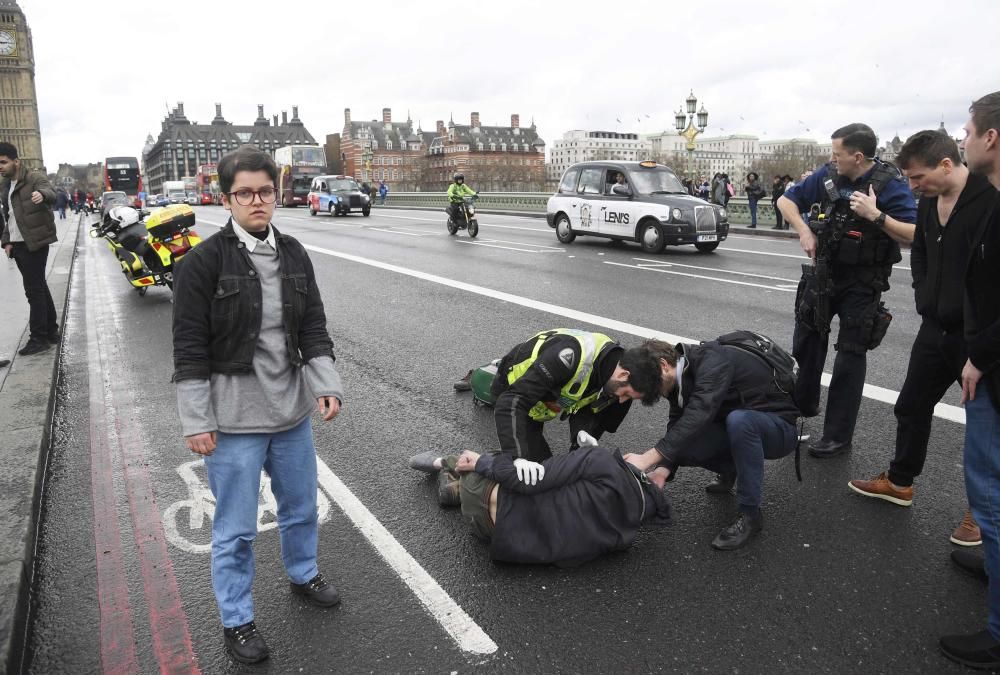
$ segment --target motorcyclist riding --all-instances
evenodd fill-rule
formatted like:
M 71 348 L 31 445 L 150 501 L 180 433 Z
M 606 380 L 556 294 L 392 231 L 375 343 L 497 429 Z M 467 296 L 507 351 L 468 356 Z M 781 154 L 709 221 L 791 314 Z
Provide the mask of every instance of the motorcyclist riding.
M 451 219 L 462 223 L 463 217 L 458 208 L 462 205 L 465 197 L 472 197 L 478 194 L 464 183 L 464 174 L 460 173 L 456 173 L 453 177 L 453 183 L 449 185 L 447 192 L 449 203 L 448 212 Z

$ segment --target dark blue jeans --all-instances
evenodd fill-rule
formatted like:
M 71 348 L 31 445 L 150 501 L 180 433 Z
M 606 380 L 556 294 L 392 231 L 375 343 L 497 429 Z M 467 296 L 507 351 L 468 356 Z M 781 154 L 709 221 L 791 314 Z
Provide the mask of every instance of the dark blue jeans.
M 751 198 L 748 201 L 749 205 L 749 209 L 751 217 L 751 227 L 757 227 L 757 212 L 758 200 Z
M 1000 640 L 1000 415 L 993 403 L 985 381 L 980 381 L 974 399 L 965 403 L 966 423 L 964 458 L 966 489 L 973 516 L 981 530 L 986 569 L 989 577 L 988 606 L 988 629 L 995 640 Z
M 737 502 L 741 511 L 752 513 L 759 509 L 762 499 L 764 460 L 784 457 L 795 451 L 797 435 L 795 426 L 773 413 L 745 409 L 732 411 L 723 422 L 712 423 L 700 434 L 696 443 L 683 450 L 678 460 L 678 466 L 698 466 L 719 473 L 735 472 L 737 476 Z

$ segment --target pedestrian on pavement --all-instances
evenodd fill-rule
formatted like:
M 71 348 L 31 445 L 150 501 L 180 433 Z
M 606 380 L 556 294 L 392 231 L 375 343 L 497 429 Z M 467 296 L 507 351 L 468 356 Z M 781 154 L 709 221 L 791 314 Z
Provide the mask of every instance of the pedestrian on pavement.
M 58 240 L 52 207 L 56 200 L 56 192 L 43 172 L 29 169 L 19 160 L 17 148 L 10 143 L 0 142 L 0 174 L 4 179 L 0 184 L 0 204 L 4 223 L 0 242 L 8 258 L 14 259 L 22 276 L 23 286 L 29 306 L 29 340 L 18 353 L 25 356 L 43 352 L 59 341 L 59 325 L 54 303 L 45 277 L 49 246 Z
M 69 201 L 69 196 L 63 188 L 57 188 L 56 194 L 55 209 L 59 212 L 61 221 L 66 219 L 66 208 Z
M 958 145 L 953 139 L 933 129 L 913 134 L 899 151 L 896 161 L 908 179 L 911 189 L 921 194 L 910 258 L 917 311 L 921 317 L 921 324 L 912 348 L 906 376 L 894 408 L 897 424 L 895 455 L 887 470 L 869 480 L 851 480 L 849 486 L 854 492 L 902 506 L 910 506 L 914 495 L 913 483 L 924 467 L 935 406 L 954 382 L 959 382 L 966 359 L 963 331 L 964 280 L 971 250 L 970 233 L 981 227 L 996 205 L 997 193 L 985 176 L 970 173 L 962 163 Z M 969 512 L 951 535 L 951 542 L 965 547 L 981 544 L 980 530 Z
M 380 205 L 384 205 L 389 189 L 384 181 L 380 181 L 378 192 L 379 197 L 380 201 Z
M 913 241 L 916 206 L 913 195 L 898 169 L 875 158 L 876 137 L 870 126 L 852 123 L 832 133 L 832 162 L 784 192 L 777 202 L 785 220 L 797 230 L 801 248 L 815 263 L 804 265 L 796 296 L 793 354 L 799 365 L 796 400 L 804 417 L 819 415 L 820 381 L 827 355 L 831 317 L 837 314 L 840 324 L 832 379 L 829 388 L 822 438 L 809 445 L 810 454 L 823 459 L 850 451 L 865 380 L 867 351 L 878 347 L 892 319 L 880 296 L 888 290 L 892 266 L 901 260 L 899 243 Z M 826 215 L 823 228 L 814 234 L 802 216 L 815 202 Z
M 763 198 L 766 194 L 765 190 L 760 182 L 758 174 L 754 172 L 750 172 L 747 176 L 744 191 L 747 196 L 751 218 L 751 223 L 749 227 L 754 230 L 757 226 L 757 211 L 758 201 Z
M 698 190 L 698 196 L 705 201 L 709 201 L 711 194 L 711 186 L 706 176 L 701 176 L 699 185 Z
M 646 472 L 659 465 L 673 475 L 682 466 L 696 466 L 716 472 L 719 476 L 705 488 L 709 493 L 729 494 L 735 485 L 739 516 L 710 543 L 716 550 L 733 550 L 744 546 L 763 528 L 762 512 L 764 459 L 780 459 L 795 451 L 798 441 L 795 424 L 798 413 L 789 385 L 777 379 L 773 366 L 758 354 L 731 343 L 735 339 L 743 343 L 747 335 L 752 340 L 773 344 L 768 337 L 739 331 L 699 345 L 680 343 L 675 346 L 656 340 L 649 340 L 640 348 L 659 362 L 664 372 L 662 393 L 671 406 L 665 436 L 644 454 L 626 454 L 625 460 Z
M 785 184 L 783 176 L 775 175 L 772 182 L 771 200 L 776 220 L 776 226 L 772 229 L 779 230 L 787 229 L 784 225 L 781 213 L 777 206 L 777 200 L 781 197 L 785 190 Z
M 712 201 L 717 204 L 725 206 L 726 198 L 728 193 L 722 173 L 716 173 L 713 177 L 711 185 L 711 191 Z
M 251 592 L 254 578 L 253 541 L 257 532 L 257 509 L 261 470 L 267 470 L 278 505 L 282 557 L 293 591 L 318 607 L 331 607 L 341 602 L 336 590 L 317 569 L 317 462 L 310 421 L 311 408 L 317 407 L 324 422 L 334 419 L 341 409 L 343 395 L 321 297 L 310 260 L 303 246 L 294 238 L 282 234 L 270 223 L 275 207 L 278 170 L 270 155 L 245 145 L 221 158 L 217 168 L 224 205 L 232 214 L 224 229 L 188 253 L 175 270 L 173 333 L 175 380 L 182 429 L 188 449 L 203 456 L 216 506 L 212 534 L 212 581 L 224 629 L 224 642 L 238 662 L 250 663 L 266 659 L 270 651 L 255 625 Z
M 964 461 L 966 489 L 973 515 L 981 527 L 988 586 L 988 619 L 986 629 L 970 635 L 955 635 L 942 637 L 939 644 L 943 654 L 960 663 L 983 669 L 1000 669 L 1000 507 L 995 496 L 1000 492 L 1000 294 L 996 291 L 1000 283 L 1000 206 L 995 206 L 991 217 L 972 232 L 972 255 L 966 278 L 966 297 L 964 321 L 968 358 L 962 372 L 962 398 L 966 414 Z M 980 98 L 972 104 L 963 147 L 970 172 L 986 175 L 993 187 L 1000 190 L 1000 90 Z
M 647 475 L 625 462 L 619 453 L 600 447 L 583 447 L 568 455 L 547 458 L 543 463 L 545 480 L 534 485 L 526 484 L 520 480 L 512 457 L 504 454 L 480 454 L 467 450 L 459 456 L 435 457 L 433 452 L 419 454 L 409 460 L 412 468 L 439 475 L 439 503 L 443 506 L 461 506 L 462 515 L 477 536 L 489 542 L 491 559 L 504 562 L 534 564 L 554 564 L 561 567 L 577 566 L 604 554 L 628 549 L 635 541 L 640 526 L 646 521 L 664 525 L 670 521 L 670 506 L 663 492 L 667 470 L 658 468 Z
M 723 205 L 727 207 L 730 200 L 735 194 L 735 189 L 730 178 L 727 173 L 722 174 L 722 178 L 725 184 L 725 192 L 723 196 Z
M 495 399 L 494 415 L 500 451 L 511 456 L 519 475 L 533 483 L 545 476 L 541 462 L 553 455 L 543 433 L 543 424 L 558 417 L 569 418 L 572 451 L 579 446 L 579 434 L 582 430 L 598 440 L 606 432 L 614 433 L 626 416 L 634 399 L 651 406 L 659 397 L 661 372 L 658 363 L 648 355 L 625 349 L 607 335 L 572 329 L 554 329 L 541 332 L 515 347 L 498 361 L 490 392 Z M 471 389 L 471 371 L 454 386 L 459 392 Z

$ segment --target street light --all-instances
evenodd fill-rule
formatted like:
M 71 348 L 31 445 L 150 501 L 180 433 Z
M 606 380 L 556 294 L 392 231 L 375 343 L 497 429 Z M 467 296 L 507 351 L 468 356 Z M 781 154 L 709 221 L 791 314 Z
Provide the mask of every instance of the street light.
M 708 125 L 708 112 L 703 105 L 699 110 L 697 106 L 697 100 L 692 90 L 686 100 L 686 115 L 684 107 L 680 107 L 675 114 L 675 127 L 679 134 L 685 137 L 688 154 L 688 164 L 687 173 L 691 175 L 693 155 L 695 148 L 695 139 Z

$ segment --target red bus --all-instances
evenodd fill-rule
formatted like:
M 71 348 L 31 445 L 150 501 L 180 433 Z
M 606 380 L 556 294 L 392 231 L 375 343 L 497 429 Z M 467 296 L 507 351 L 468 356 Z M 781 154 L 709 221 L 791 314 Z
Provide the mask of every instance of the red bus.
M 308 196 L 313 178 L 325 172 L 326 166 L 325 150 L 320 146 L 297 145 L 278 147 L 274 152 L 274 158 L 279 170 L 279 179 L 278 189 L 281 206 L 290 207 L 308 204 Z
M 118 191 L 125 192 L 131 203 L 137 208 L 141 208 L 142 204 L 138 195 L 144 190 L 137 157 L 106 157 L 104 164 L 104 191 Z

